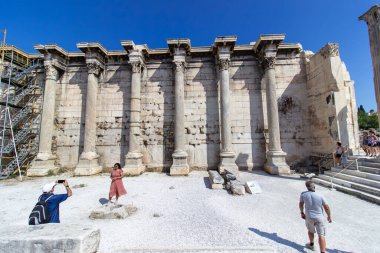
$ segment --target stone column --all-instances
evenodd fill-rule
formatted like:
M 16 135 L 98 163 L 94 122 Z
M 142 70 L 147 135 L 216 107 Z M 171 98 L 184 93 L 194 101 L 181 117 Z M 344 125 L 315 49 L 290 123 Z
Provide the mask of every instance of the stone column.
M 374 82 L 375 92 L 377 104 L 377 112 L 380 121 L 380 3 L 370 8 L 366 13 L 359 17 L 359 20 L 363 20 L 367 22 L 369 37 L 371 53 L 372 61 L 374 76 Z
M 281 145 L 280 131 L 277 99 L 276 90 L 275 63 L 276 57 L 263 57 L 263 66 L 265 70 L 266 86 L 267 110 L 268 125 L 269 135 L 269 149 L 267 152 L 267 159 L 266 163 L 264 167 L 266 171 L 272 174 L 290 174 L 290 169 L 286 162 L 286 153 L 282 150 Z
M 132 67 L 131 89 L 130 106 L 129 134 L 129 150 L 127 156 L 126 154 L 124 172 L 128 175 L 138 175 L 142 173 L 145 169 L 145 167 L 142 163 L 142 155 L 140 147 L 140 137 L 141 131 L 140 126 L 141 122 L 140 118 L 141 108 L 141 75 L 143 64 L 138 54 L 136 58 L 133 51 L 130 55 L 130 63 Z
M 52 139 L 54 131 L 55 105 L 55 100 L 56 88 L 58 76 L 58 71 L 52 63 L 45 61 L 45 75 L 46 73 L 45 82 L 44 93 L 43 108 L 40 129 L 39 151 L 36 158 L 32 163 L 31 168 L 27 172 L 27 176 L 43 176 L 47 175 L 50 171 L 55 172 L 59 168 L 55 166 L 55 156 L 53 155 L 51 150 L 52 146 Z
M 87 61 L 88 75 L 88 79 L 86 99 L 85 120 L 84 146 L 84 150 L 80 156 L 79 162 L 74 171 L 75 175 L 91 175 L 99 173 L 102 171 L 102 167 L 98 164 L 98 155 L 96 152 L 96 110 L 98 86 L 98 77 L 101 71 L 100 64 L 95 61 Z
M 229 85 L 230 81 L 229 69 L 230 59 L 230 51 L 229 47 L 219 47 L 218 62 L 220 76 L 221 116 L 221 121 L 220 125 L 221 129 L 221 150 L 220 157 L 219 172 L 222 173 L 227 170 L 234 173 L 238 173 L 238 167 L 235 162 L 235 153 L 232 147 L 231 118 L 230 113 L 230 89 Z
M 189 166 L 187 162 L 187 154 L 185 151 L 185 129 L 184 122 L 185 118 L 184 113 L 184 95 L 185 73 L 185 58 L 186 54 L 185 49 L 179 48 L 175 48 L 174 54 L 175 74 L 175 137 L 174 135 L 175 143 L 175 150 L 172 156 L 173 158 L 173 164 L 170 169 L 170 175 L 187 175 L 189 172 Z

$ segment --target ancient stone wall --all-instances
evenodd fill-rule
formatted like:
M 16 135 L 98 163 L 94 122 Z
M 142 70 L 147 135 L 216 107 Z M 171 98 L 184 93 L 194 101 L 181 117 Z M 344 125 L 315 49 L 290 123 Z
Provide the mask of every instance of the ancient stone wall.
M 228 164 L 231 157 L 240 169 L 255 169 L 267 166 L 272 174 L 290 173 L 288 165 L 304 164 L 311 153 L 328 153 L 334 149 L 336 141 L 340 140 L 356 152 L 358 143 L 357 132 L 356 107 L 353 84 L 334 44 L 330 44 L 314 55 L 305 53 L 299 44 L 279 44 L 284 35 L 270 35 L 261 37 L 255 44 L 232 47 L 233 37 L 218 37 L 212 50 L 205 48 L 197 48 L 192 51 L 188 48 L 189 40 L 181 39 L 170 41 L 169 49 L 148 50 L 145 46 L 136 46 L 130 42 L 124 42 L 125 51 L 108 52 L 97 43 L 78 44 L 83 53 L 66 54 L 66 58 L 62 57 L 63 50 L 54 46 L 38 46 L 40 51 L 50 57 L 52 49 L 58 55 L 51 61 L 59 72 L 56 82 L 55 125 L 52 151 L 55 156 L 44 154 L 60 166 L 74 168 L 81 159 L 88 159 L 90 166 L 101 165 L 103 169 L 111 167 L 115 162 L 120 162 L 123 167 L 127 160 L 139 167 L 133 173 L 139 175 L 142 162 L 143 170 L 171 172 L 175 150 L 180 154 L 177 163 L 181 164 L 181 156 L 185 153 L 184 169 L 188 165 L 193 170 L 220 169 L 222 157 Z M 88 110 L 96 120 L 95 152 L 85 152 L 85 126 Z M 88 94 L 96 99 L 96 107 L 87 110 Z M 184 129 L 176 129 L 176 123 L 184 117 Z M 184 143 L 175 143 L 175 136 L 184 136 Z M 222 130 L 223 113 L 225 122 L 231 125 Z M 176 105 L 183 105 L 183 114 L 177 110 Z M 223 136 L 230 144 L 223 147 Z M 86 170 L 87 165 L 82 167 L 82 172 L 92 174 Z M 88 91 L 90 76 L 92 91 Z M 184 93 L 183 99 L 175 95 Z M 136 86 L 140 89 L 136 96 Z M 93 136 L 89 135 L 90 145 Z M 223 105 L 229 107 L 222 110 Z
M 359 150 L 358 143 L 358 128 L 356 112 L 356 102 L 353 90 L 353 82 L 350 77 L 343 62 L 341 61 L 337 44 L 329 43 L 316 54 L 310 57 L 306 56 L 308 60 L 307 66 L 308 108 L 310 116 L 310 124 L 312 132 L 311 136 L 312 140 L 312 152 L 317 153 L 323 153 L 334 152 L 336 142 L 340 141 L 344 146 L 348 145 L 352 152 L 356 154 Z

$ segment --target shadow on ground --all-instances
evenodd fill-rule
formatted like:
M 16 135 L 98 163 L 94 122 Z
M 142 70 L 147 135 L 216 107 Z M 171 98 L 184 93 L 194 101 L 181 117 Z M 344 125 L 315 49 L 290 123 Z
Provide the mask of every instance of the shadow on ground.
M 277 233 L 269 233 L 262 231 L 259 230 L 255 228 L 249 228 L 249 230 L 255 233 L 260 236 L 264 237 L 273 241 L 277 243 L 282 244 L 286 246 L 290 247 L 300 252 L 304 252 L 305 253 L 310 251 L 305 251 L 305 247 L 301 245 L 278 236 Z M 353 252 L 339 250 L 335 249 L 331 249 L 327 248 L 326 251 L 326 252 L 333 253 L 351 253 Z M 318 249 L 318 245 L 315 245 L 317 249 Z
M 100 204 L 103 205 L 107 204 L 108 203 L 108 199 L 104 198 L 100 198 L 99 201 Z

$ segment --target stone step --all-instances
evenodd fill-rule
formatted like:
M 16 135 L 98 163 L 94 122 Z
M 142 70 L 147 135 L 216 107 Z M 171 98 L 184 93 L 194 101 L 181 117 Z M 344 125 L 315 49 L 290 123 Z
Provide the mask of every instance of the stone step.
M 380 168 L 371 167 L 363 166 L 359 166 L 359 171 L 365 172 L 373 174 L 377 174 L 380 175 Z M 352 169 L 351 167 L 350 169 Z
M 352 182 L 353 182 L 369 186 L 377 188 L 380 188 L 380 181 L 372 180 L 373 179 L 368 179 L 352 175 L 346 174 L 344 173 L 345 171 L 342 173 L 338 173 L 341 171 L 336 172 L 332 171 L 325 171 L 325 175 L 329 175 L 327 176 L 338 178 Z
M 339 185 L 343 186 L 357 190 L 368 193 L 373 195 L 380 196 L 380 189 L 378 188 L 373 187 L 365 185 L 358 183 L 348 181 L 343 179 L 337 178 L 333 178 L 327 175 L 320 175 L 317 177 L 325 180 L 329 182 L 331 181 L 331 178 L 333 181 L 333 183 Z
M 360 161 L 360 166 L 369 167 L 377 168 L 380 169 L 380 163 L 375 161 L 374 159 L 368 159 L 366 160 Z
M 272 247 L 266 246 L 257 246 L 253 247 L 246 248 L 242 247 L 237 247 L 235 248 L 231 247 L 215 248 L 200 248 L 178 249 L 171 249 L 165 248 L 167 249 L 127 249 L 115 251 L 115 253 L 249 253 L 254 252 L 267 253 L 271 253 L 276 252 Z M 98 253 L 102 253 L 104 252 L 100 252 Z
M 359 177 L 368 179 L 380 181 L 380 174 L 376 174 L 364 172 L 359 170 L 360 171 L 349 169 L 342 172 L 342 173 Z M 333 172 L 339 172 L 342 170 L 337 168 L 332 167 L 331 170 Z
M 360 198 L 366 200 L 380 205 L 380 197 L 372 194 L 367 193 L 347 187 L 340 185 L 338 185 L 334 184 L 334 189 Z M 321 178 L 314 178 L 311 180 L 317 184 L 330 188 L 332 186 L 331 185 L 330 181 L 327 181 Z

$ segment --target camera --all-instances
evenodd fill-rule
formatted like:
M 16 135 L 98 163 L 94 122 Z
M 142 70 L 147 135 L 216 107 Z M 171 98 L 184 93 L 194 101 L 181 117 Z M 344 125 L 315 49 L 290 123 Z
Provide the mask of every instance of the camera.
M 65 180 L 58 180 L 57 183 L 60 184 L 65 182 Z

